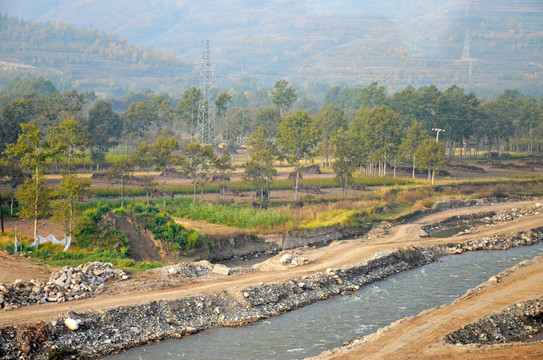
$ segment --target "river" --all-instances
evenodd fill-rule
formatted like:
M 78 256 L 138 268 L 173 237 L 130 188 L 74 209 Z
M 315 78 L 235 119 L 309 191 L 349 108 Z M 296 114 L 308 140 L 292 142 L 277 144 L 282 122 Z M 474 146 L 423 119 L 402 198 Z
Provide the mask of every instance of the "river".
M 522 261 L 543 254 L 543 243 L 504 251 L 487 251 L 469 252 L 458 255 L 443 257 L 437 262 L 412 270 L 391 276 L 385 280 L 365 286 L 353 295 L 340 297 L 314 304 L 278 317 L 272 318 L 244 328 L 224 328 L 212 329 L 178 340 L 169 340 L 133 349 L 121 354 L 108 357 L 109 360 L 202 359 L 298 359 L 317 355 L 324 350 L 340 346 L 345 340 L 367 335 L 404 317 L 416 315 L 424 310 L 454 301 L 461 294 L 485 281 L 490 277 Z

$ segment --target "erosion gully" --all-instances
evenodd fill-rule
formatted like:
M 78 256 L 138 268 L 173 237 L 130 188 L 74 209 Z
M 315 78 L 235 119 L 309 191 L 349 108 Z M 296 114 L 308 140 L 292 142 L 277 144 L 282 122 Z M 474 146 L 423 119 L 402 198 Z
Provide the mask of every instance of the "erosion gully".
M 443 257 L 436 262 L 411 270 L 393 275 L 384 280 L 363 287 L 354 294 L 316 303 L 278 317 L 270 318 L 250 326 L 239 328 L 215 328 L 177 340 L 169 340 L 133 349 L 121 354 L 108 357 L 108 360 L 147 359 L 299 359 L 317 355 L 323 351 L 340 345 L 348 339 L 367 335 L 404 317 L 415 315 L 426 309 L 452 302 L 461 294 L 485 281 L 490 277 L 522 261 L 543 254 L 543 243 L 508 250 L 467 252 L 462 254 Z

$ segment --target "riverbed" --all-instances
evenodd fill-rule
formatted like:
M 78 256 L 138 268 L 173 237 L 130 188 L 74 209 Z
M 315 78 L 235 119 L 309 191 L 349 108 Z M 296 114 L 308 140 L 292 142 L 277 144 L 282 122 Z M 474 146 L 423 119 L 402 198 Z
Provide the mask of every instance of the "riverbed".
M 348 339 L 363 336 L 374 332 L 378 329 L 404 317 L 415 315 L 426 309 L 452 302 L 461 294 L 485 281 L 490 277 L 522 261 L 543 254 L 543 243 L 504 251 L 478 251 L 440 258 L 437 262 L 412 270 L 391 276 L 385 280 L 371 284 L 362 288 L 355 294 L 317 303 L 295 311 L 242 328 L 228 328 L 210 329 L 198 334 L 185 337 L 180 340 L 168 340 L 158 343 L 132 349 L 122 354 L 108 357 L 109 360 L 153 359 L 298 359 L 316 355 L 327 349 L 339 346 Z

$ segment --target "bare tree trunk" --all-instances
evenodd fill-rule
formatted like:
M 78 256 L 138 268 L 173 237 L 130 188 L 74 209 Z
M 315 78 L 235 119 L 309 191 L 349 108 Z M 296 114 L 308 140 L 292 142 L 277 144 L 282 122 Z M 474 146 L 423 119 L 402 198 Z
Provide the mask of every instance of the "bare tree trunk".
M 296 174 L 295 189 L 295 201 L 298 202 L 298 194 L 299 184 L 299 180 L 300 164 L 298 159 L 298 162 L 296 170 Z
M 193 203 L 195 206 L 196 202 L 196 176 L 193 180 Z
M 415 179 L 415 164 L 416 166 L 415 157 L 415 153 L 413 153 L 413 165 L 412 174 L 412 178 Z
M 35 195 L 34 214 L 34 239 L 38 238 L 37 237 L 38 217 L 38 211 L 39 191 L 39 171 L 37 165 L 36 167 L 36 191 Z
M 165 166 L 164 166 L 163 183 L 163 205 L 166 206 L 166 171 L 167 167 Z
M 431 185 L 434 185 L 435 171 L 435 169 L 432 169 L 432 172 Z

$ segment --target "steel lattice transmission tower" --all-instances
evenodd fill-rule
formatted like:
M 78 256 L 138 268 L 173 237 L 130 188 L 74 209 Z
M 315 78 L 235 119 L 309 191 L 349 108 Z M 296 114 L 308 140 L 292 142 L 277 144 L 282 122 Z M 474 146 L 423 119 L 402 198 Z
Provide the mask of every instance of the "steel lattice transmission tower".
M 199 104 L 196 136 L 199 136 L 201 144 L 209 144 L 215 147 L 216 143 L 216 126 L 213 106 L 215 105 L 211 97 L 211 92 L 213 84 L 213 71 L 212 60 L 209 48 L 209 41 L 208 39 L 202 56 L 202 63 L 200 72 L 201 82 L 200 86 L 201 96 Z
M 464 47 L 462 55 L 461 60 L 470 60 L 470 39 L 469 30 L 466 30 L 465 34 L 465 38 Z

